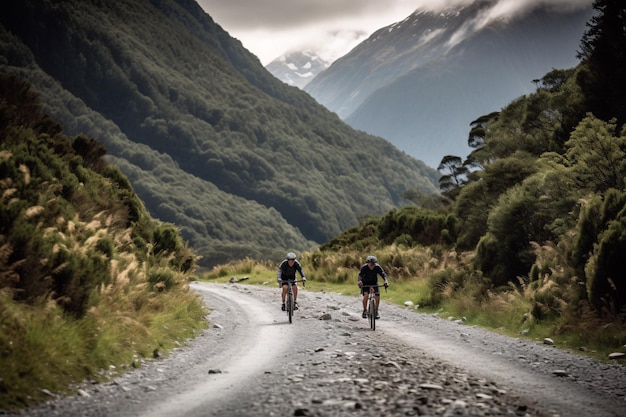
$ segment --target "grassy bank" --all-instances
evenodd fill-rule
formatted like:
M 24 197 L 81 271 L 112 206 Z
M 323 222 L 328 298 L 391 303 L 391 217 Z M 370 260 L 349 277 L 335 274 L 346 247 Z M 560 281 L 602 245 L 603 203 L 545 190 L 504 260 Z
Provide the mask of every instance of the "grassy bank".
M 390 247 L 377 253 L 379 261 L 390 276 L 390 288 L 382 296 L 383 301 L 400 305 L 410 300 L 416 313 L 436 314 L 445 319 L 465 319 L 465 325 L 474 325 L 507 335 L 541 342 L 545 338 L 551 338 L 556 346 L 605 361 L 611 352 L 625 352 L 626 328 L 618 319 L 612 322 L 604 321 L 589 311 L 587 315 L 573 316 L 567 306 L 559 305 L 557 284 L 550 280 L 532 285 L 513 285 L 497 291 L 486 289 L 479 277 L 472 274 L 467 267 L 469 254 L 459 254 L 428 248 L 403 250 L 397 247 Z M 306 287 L 307 291 L 332 292 L 355 297 L 355 304 L 358 291 L 356 284 L 358 269 L 365 257 L 355 253 L 322 253 L 318 251 L 304 254 L 300 259 L 308 279 Z M 247 277 L 242 283 L 249 285 L 275 285 L 277 264 L 244 260 L 227 265 L 222 265 L 200 275 L 199 280 L 218 282 L 227 282 L 233 277 L 239 279 Z M 552 306 L 544 308 L 544 314 L 539 311 L 541 301 Z M 545 313 L 546 309 L 550 309 L 550 314 Z
M 103 381 L 132 367 L 140 367 L 143 361 L 168 353 L 172 348 L 183 345 L 187 339 L 194 337 L 198 331 L 206 327 L 206 310 L 196 294 L 188 288 L 186 275 L 180 274 L 174 278 L 176 283 L 167 291 L 152 291 L 148 283 L 149 271 L 132 260 L 117 271 L 117 279 L 92 295 L 91 306 L 84 317 L 76 318 L 63 311 L 56 302 L 45 298 L 33 305 L 14 301 L 9 291 L 0 291 L 0 368 L 2 372 L 0 380 L 0 410 L 13 410 L 34 405 L 61 395 L 76 393 L 77 384 L 85 380 Z

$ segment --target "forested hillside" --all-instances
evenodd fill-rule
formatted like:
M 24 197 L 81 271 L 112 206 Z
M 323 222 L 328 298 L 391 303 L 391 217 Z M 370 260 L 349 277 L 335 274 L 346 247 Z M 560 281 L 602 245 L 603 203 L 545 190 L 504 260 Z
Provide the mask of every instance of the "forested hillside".
M 247 256 L 274 258 L 283 255 L 285 250 L 307 250 L 358 223 L 359 218 L 384 212 L 405 202 L 403 195 L 410 190 L 425 194 L 437 193 L 438 173 L 379 138 L 355 131 L 300 90 L 287 86 L 270 75 L 257 59 L 219 27 L 193 0 L 123 0 L 112 2 L 73 0 L 58 2 L 43 0 L 6 0 L 0 7 L 0 68 L 29 80 L 40 94 L 45 110 L 59 121 L 69 135 L 85 134 L 102 141 L 108 153 L 108 160 L 120 168 L 154 217 L 176 224 L 190 244 L 203 258 L 199 262 L 206 266 Z
M 455 152 L 464 156 L 472 150 L 466 146 L 466 133 L 470 122 L 480 113 L 500 109 L 518 96 L 532 92 L 534 80 L 554 68 L 566 68 L 576 65 L 576 48 L 585 29 L 585 23 L 592 15 L 591 0 L 586 8 L 578 1 L 572 8 L 528 1 L 528 8 L 505 19 L 498 19 L 500 0 L 483 0 L 451 5 L 440 11 L 418 10 L 403 20 L 380 29 L 313 79 L 304 90 L 356 128 L 385 138 L 409 154 L 419 158 L 432 167 L 437 167 L 444 155 Z M 513 2 L 513 8 L 525 2 Z
M 37 96 L 27 83 L 4 73 L 0 73 L 0 288 L 0 410 L 24 407 L 50 398 L 51 392 L 66 392 L 72 383 L 106 377 L 109 369 L 141 364 L 142 360 L 167 351 L 205 327 L 205 308 L 188 286 L 189 277 L 195 266 L 195 256 L 187 246 L 174 225 L 160 222 L 151 218 L 125 176 L 116 167 L 105 163 L 102 143 L 83 135 L 67 138 L 58 123 L 44 114 Z
M 613 0 L 596 0 L 594 7 L 599 14 L 591 19 L 578 51 L 581 62 L 576 68 L 552 71 L 536 81 L 536 92 L 520 97 L 502 109 L 476 118 L 469 135 L 469 144 L 473 151 L 468 158 L 447 154 L 439 168 L 443 173 L 440 183 L 447 201 L 439 209 L 429 210 L 422 207 L 405 207 L 351 229 L 324 245 L 308 259 L 313 266 L 311 275 L 346 281 L 345 265 L 353 269 L 360 265 L 363 253 L 378 253 L 380 263 L 400 282 L 411 283 L 412 289 L 427 284 L 428 289 L 414 294 L 416 304 L 438 308 L 443 302 L 458 313 L 518 332 L 526 332 L 542 325 L 553 335 L 589 344 L 623 349 L 626 342 L 626 271 L 623 258 L 626 251 L 626 58 L 626 4 Z

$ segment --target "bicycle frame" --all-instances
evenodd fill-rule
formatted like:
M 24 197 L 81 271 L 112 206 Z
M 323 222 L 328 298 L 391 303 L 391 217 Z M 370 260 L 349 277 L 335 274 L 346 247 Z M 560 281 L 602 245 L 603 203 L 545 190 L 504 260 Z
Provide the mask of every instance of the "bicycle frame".
M 379 284 L 374 286 L 370 286 L 369 291 L 368 297 L 367 314 L 371 328 L 374 332 L 375 328 L 376 314 L 377 310 L 376 299 L 376 288 L 379 288 Z
M 366 315 L 367 315 L 371 330 L 375 331 L 376 323 L 376 319 L 378 307 L 376 300 L 376 290 L 381 286 L 378 284 L 374 285 L 368 285 L 369 289 Z
M 288 316 L 289 323 L 292 323 L 293 319 L 293 313 L 295 309 L 295 302 L 293 292 L 293 285 L 297 282 L 303 282 L 303 287 L 306 285 L 304 280 L 301 279 L 292 281 L 291 280 L 283 281 L 281 287 L 286 284 L 288 287 L 286 295 L 285 303 L 286 305 L 286 309 Z

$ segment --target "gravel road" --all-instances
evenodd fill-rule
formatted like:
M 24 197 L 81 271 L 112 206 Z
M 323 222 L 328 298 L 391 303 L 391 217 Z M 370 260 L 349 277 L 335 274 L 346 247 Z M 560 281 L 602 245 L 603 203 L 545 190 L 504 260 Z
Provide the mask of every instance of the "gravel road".
M 387 304 L 382 295 L 381 316 L 375 332 L 369 329 L 367 321 L 360 317 L 360 299 L 353 297 L 300 290 L 299 308 L 291 325 L 279 307 L 280 296 L 278 287 L 233 284 L 193 283 L 192 287 L 200 293 L 212 311 L 208 318 L 212 326 L 185 346 L 175 350 L 168 357 L 144 362 L 142 366 L 102 384 L 86 383 L 77 388 L 77 396 L 52 400 L 47 404 L 16 414 L 24 416 L 208 416 L 542 416 L 583 417 L 626 416 L 626 368 L 620 363 L 602 363 L 538 342 L 509 338 L 457 322 Z

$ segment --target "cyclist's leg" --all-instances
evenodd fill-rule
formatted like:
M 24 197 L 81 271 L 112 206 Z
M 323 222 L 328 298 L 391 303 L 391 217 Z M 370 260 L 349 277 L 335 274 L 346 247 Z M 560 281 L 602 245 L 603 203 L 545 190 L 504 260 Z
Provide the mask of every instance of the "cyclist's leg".
M 368 301 L 369 296 L 367 291 L 364 286 L 361 290 L 362 294 L 362 300 L 363 312 L 362 317 L 365 318 L 366 318 L 366 316 Z
M 285 281 L 282 281 L 282 285 L 281 298 L 282 302 L 281 306 L 281 310 L 284 311 L 286 310 L 285 301 L 288 287 Z
M 285 301 L 285 299 L 287 292 L 288 286 L 283 280 L 282 291 L 282 302 L 284 305 Z
M 293 304 L 294 310 L 297 310 L 299 308 L 298 305 L 297 301 L 298 287 L 296 282 L 293 282 L 292 288 L 293 298 Z

